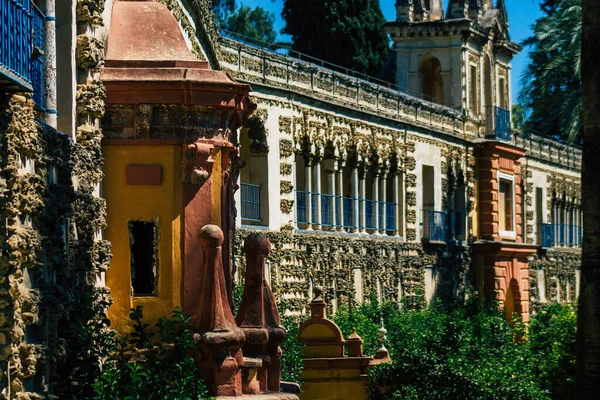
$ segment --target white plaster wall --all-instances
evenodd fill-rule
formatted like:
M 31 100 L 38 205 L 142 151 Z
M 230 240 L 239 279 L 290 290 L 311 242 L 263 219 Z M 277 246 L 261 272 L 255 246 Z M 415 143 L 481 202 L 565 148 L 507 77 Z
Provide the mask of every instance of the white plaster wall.
M 420 65 L 422 60 L 426 57 L 431 56 L 438 58 L 442 69 L 441 73 L 443 81 L 444 93 L 444 98 L 445 102 L 456 106 L 460 106 L 461 92 L 461 41 L 460 37 L 446 37 L 436 38 L 429 37 L 415 40 L 409 39 L 397 42 L 395 48 L 397 55 L 397 70 L 396 81 L 397 85 L 400 90 L 407 88 L 411 90 L 411 94 L 421 93 Z
M 539 227 L 536 222 L 536 218 L 538 210 L 536 195 L 537 188 L 542 188 L 542 198 L 543 196 L 542 205 L 543 209 L 542 214 L 543 218 L 543 222 L 548 222 L 550 211 L 547 207 L 547 202 L 549 194 L 550 196 L 547 178 L 547 174 L 538 170 L 531 170 L 532 175 L 530 179 L 533 185 L 533 192 L 530 194 L 532 199 L 532 210 L 530 210 L 534 212 L 534 224 L 533 228 L 534 234 L 534 243 L 538 243 L 538 233 Z
M 435 293 L 437 286 L 437 275 L 435 267 L 428 267 L 424 269 L 425 279 L 424 277 L 425 283 L 425 299 L 428 305 L 431 305 L 435 299 Z
M 280 202 L 281 198 L 280 189 L 280 183 L 281 179 L 280 172 L 280 157 L 279 140 L 280 136 L 279 125 L 279 110 L 269 110 L 267 119 L 265 122 L 265 126 L 267 133 L 267 141 L 269 148 L 267 156 L 268 171 L 264 171 L 268 174 L 268 179 L 266 187 L 268 191 L 268 213 L 269 229 L 278 231 L 282 224 L 281 221 L 282 213 L 280 209 Z
M 423 165 L 433 166 L 434 170 L 434 201 L 435 203 L 434 210 L 441 211 L 442 199 L 441 176 L 441 151 L 439 147 L 420 142 L 415 143 L 415 153 L 416 167 L 415 171 L 417 178 L 417 184 L 416 188 L 417 198 L 416 206 L 417 214 L 417 239 L 420 240 L 421 236 L 422 213 L 423 203 L 422 195 L 423 191 L 423 181 L 422 170 Z

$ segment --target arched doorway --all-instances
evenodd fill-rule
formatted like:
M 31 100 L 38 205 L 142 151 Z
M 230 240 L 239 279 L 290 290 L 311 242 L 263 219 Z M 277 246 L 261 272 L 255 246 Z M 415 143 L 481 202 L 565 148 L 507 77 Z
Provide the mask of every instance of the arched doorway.
M 508 321 L 512 323 L 513 312 L 520 316 L 522 313 L 521 299 L 519 287 L 516 279 L 512 279 L 507 289 L 504 302 L 504 306 L 505 316 Z
M 441 74 L 441 62 L 435 57 L 425 57 L 421 63 L 420 72 L 423 98 L 428 101 L 434 102 L 440 104 L 444 104 L 443 82 Z

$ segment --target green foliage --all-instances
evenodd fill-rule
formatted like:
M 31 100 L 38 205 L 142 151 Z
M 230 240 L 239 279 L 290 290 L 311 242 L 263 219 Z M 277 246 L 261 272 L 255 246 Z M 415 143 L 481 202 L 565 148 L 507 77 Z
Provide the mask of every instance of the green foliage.
M 281 324 L 286 328 L 287 332 L 285 341 L 280 346 L 282 350 L 283 354 L 281 362 L 281 381 L 298 382 L 303 368 L 302 352 L 305 344 L 298 339 L 298 326 L 306 319 L 298 316 L 291 316 L 281 315 Z M 280 303 L 277 307 L 282 313 L 286 308 L 284 303 Z
M 380 306 L 374 301 L 365 302 L 350 309 L 340 309 L 333 318 L 347 338 L 354 327 L 364 342 L 364 353 L 373 355 L 379 346 L 377 332 L 383 317 L 388 339 L 387 345 L 394 363 L 374 367 L 369 374 L 374 384 L 369 388 L 372 400 L 387 399 L 568 399 L 573 392 L 575 323 L 576 313 L 571 307 L 552 306 L 532 318 L 528 333 L 524 324 L 515 315 L 510 325 L 494 302 L 480 307 L 476 298 L 446 307 L 438 303 L 435 307 L 415 311 L 389 303 Z
M 529 339 L 528 343 L 531 356 L 535 367 L 534 371 L 540 382 L 541 386 L 551 394 L 553 399 L 575 399 L 575 345 L 577 312 L 572 306 L 555 303 L 537 314 L 530 324 L 529 331 Z
M 213 0 L 213 10 L 218 24 L 221 29 L 237 34 L 242 35 L 244 39 L 252 42 L 274 44 L 277 38 L 277 33 L 274 28 L 275 16 L 270 12 L 259 6 L 252 8 L 248 6 L 242 5 L 238 7 L 236 0 Z
M 522 105 L 520 104 L 514 104 L 513 103 L 511 112 L 512 118 L 512 126 L 516 129 L 522 129 L 524 125 L 526 117 L 525 116 L 525 111 Z
M 536 131 L 544 135 L 579 143 L 582 135 L 582 120 L 581 59 L 582 12 L 581 0 L 547 0 L 542 3 L 541 8 L 545 15 L 533 25 L 533 36 L 525 40 L 523 44 L 531 47 L 530 63 L 521 78 L 522 88 L 518 98 L 529 114 L 523 128 L 528 131 Z
M 292 48 L 297 51 L 368 75 L 375 76 L 386 61 L 389 51 L 388 39 L 382 27 L 385 22 L 378 0 L 285 0 L 282 15 L 286 23 L 283 33 L 291 35 L 293 43 Z
M 109 323 L 105 313 L 110 304 L 107 294 L 99 290 L 86 290 L 77 301 L 71 303 L 70 319 L 59 321 L 59 331 L 64 340 L 63 344 L 64 354 L 57 359 L 56 371 L 52 371 L 57 378 L 54 382 L 54 394 L 60 399 L 89 399 L 94 397 L 94 383 L 102 373 L 102 365 L 100 361 L 108 358 L 118 342 L 114 332 L 107 327 Z
M 228 17 L 235 11 L 236 5 L 236 0 L 212 0 L 213 10 L 216 19 L 219 26 L 223 26 Z
M 272 13 L 261 7 L 251 8 L 247 6 L 241 6 L 237 11 L 228 18 L 223 26 L 225 30 L 239 34 L 244 36 L 244 39 L 257 42 L 274 43 L 277 38 L 277 34 L 274 28 L 275 17 Z
M 112 354 L 103 365 L 103 373 L 94 385 L 97 400 L 126 400 L 169 399 L 173 400 L 188 399 L 207 399 L 208 395 L 200 376 L 201 372 L 189 352 L 195 347 L 189 317 L 185 316 L 180 308 L 175 309 L 170 318 L 162 317 L 156 325 L 157 344 L 153 345 L 154 334 L 148 331 L 148 324 L 143 323 L 142 306 L 131 310 L 130 317 L 134 323 L 134 332 L 123 340 L 120 344 L 116 345 Z

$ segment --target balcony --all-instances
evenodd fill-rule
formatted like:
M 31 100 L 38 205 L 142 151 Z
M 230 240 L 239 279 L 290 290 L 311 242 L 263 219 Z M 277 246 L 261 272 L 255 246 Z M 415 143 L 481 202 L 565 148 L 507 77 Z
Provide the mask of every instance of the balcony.
M 300 225 L 319 225 L 325 228 L 336 228 L 365 230 L 395 232 L 396 226 L 396 203 L 359 199 L 328 194 L 300 191 L 296 191 L 296 222 Z M 360 212 L 361 208 L 365 212 L 364 224 L 361 223 Z M 318 223 L 318 204 L 320 200 L 320 220 Z M 307 203 L 310 196 L 310 211 Z M 374 218 L 378 210 L 378 219 Z
M 44 40 L 44 14 L 29 0 L 0 0 L 0 86 L 8 90 L 14 90 L 33 91 L 35 103 L 43 109 L 43 62 Z
M 257 222 L 261 222 L 261 209 L 260 194 L 261 186 L 249 184 L 241 183 L 241 216 L 243 220 L 245 220 Z
M 582 227 L 566 224 L 558 224 L 540 223 L 538 226 L 538 234 L 537 238 L 538 244 L 543 248 L 549 248 L 557 246 L 570 247 L 580 247 L 582 243 Z
M 462 212 L 458 211 L 446 211 L 423 210 L 421 226 L 422 230 L 421 236 L 423 240 L 434 242 L 445 242 L 449 240 L 455 240 L 461 238 L 463 235 L 463 228 Z
M 511 138 L 511 127 L 510 114 L 509 110 L 504 109 L 496 106 L 487 106 L 486 110 L 487 132 L 488 136 L 491 136 L 498 140 L 510 142 Z

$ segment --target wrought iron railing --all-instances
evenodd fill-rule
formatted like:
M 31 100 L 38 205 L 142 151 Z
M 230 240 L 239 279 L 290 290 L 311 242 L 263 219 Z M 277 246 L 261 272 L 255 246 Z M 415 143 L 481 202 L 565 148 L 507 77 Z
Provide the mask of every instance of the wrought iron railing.
M 385 227 L 386 231 L 395 231 L 396 229 L 396 215 L 395 211 L 396 209 L 396 205 L 397 204 L 389 202 L 384 203 L 384 204 L 386 211 L 386 223 Z
M 45 95 L 43 74 L 44 66 L 44 58 L 42 54 L 45 48 L 44 43 L 44 23 L 45 17 L 41 11 L 34 5 L 32 5 L 32 42 L 33 46 L 32 51 L 32 56 L 30 68 L 31 74 L 31 80 L 33 92 L 33 100 L 39 107 L 44 108 L 44 93 Z
M 447 233 L 447 214 L 441 211 L 427 210 L 423 210 L 422 219 L 422 238 L 426 240 L 433 241 L 439 241 L 441 242 L 446 241 Z
M 343 208 L 343 212 L 344 228 L 357 228 L 354 223 L 353 218 L 356 213 L 358 213 L 358 210 L 355 210 L 355 202 L 353 198 L 343 197 L 342 200 Z
M 296 215 L 297 223 L 302 224 L 307 224 L 310 222 L 308 218 L 307 202 L 308 192 L 298 191 L 296 193 Z
M 381 230 L 385 230 L 389 232 L 394 232 L 396 228 L 396 203 L 388 202 L 378 202 L 371 200 L 359 199 L 328 194 L 300 191 L 296 191 L 296 222 L 300 225 L 316 225 L 318 212 L 317 201 L 320 201 L 321 210 L 320 213 L 320 225 L 324 227 L 342 227 L 346 229 L 366 229 L 376 231 Z M 365 214 L 365 223 L 363 227 L 360 221 L 359 214 L 361 208 Z M 377 222 L 375 219 L 375 208 L 377 206 L 378 214 Z M 309 195 L 311 200 L 310 205 L 310 210 L 308 210 L 308 199 Z
M 260 197 L 260 192 L 261 186 L 259 185 L 241 183 L 241 215 L 242 219 L 253 221 L 261 221 L 261 214 L 260 210 L 261 206 Z
M 459 211 L 445 211 L 423 210 L 422 217 L 422 239 L 430 241 L 435 241 L 444 242 L 448 240 L 455 240 L 463 237 L 463 213 Z
M 26 90 L 32 90 L 34 94 L 34 101 L 42 108 L 43 90 L 43 76 L 44 24 L 44 17 L 40 10 L 29 0 L 0 0 L 0 81 L 9 82 L 10 87 L 15 85 Z
M 486 106 L 486 117 L 488 134 L 493 136 L 498 140 L 510 142 L 511 138 L 511 129 L 510 114 L 509 110 L 504 109 L 496 106 Z
M 365 227 L 366 229 L 375 230 L 377 229 L 376 222 L 375 218 L 376 214 L 375 210 L 376 202 L 372 200 L 364 200 L 365 218 Z
M 543 248 L 550 248 L 556 246 L 564 246 L 579 247 L 582 243 L 582 227 L 568 224 L 539 223 L 537 233 L 537 244 Z
M 447 211 L 447 218 L 448 228 L 447 233 L 449 239 L 459 239 L 464 238 L 464 230 L 463 228 L 464 224 L 463 213 L 460 211 Z

